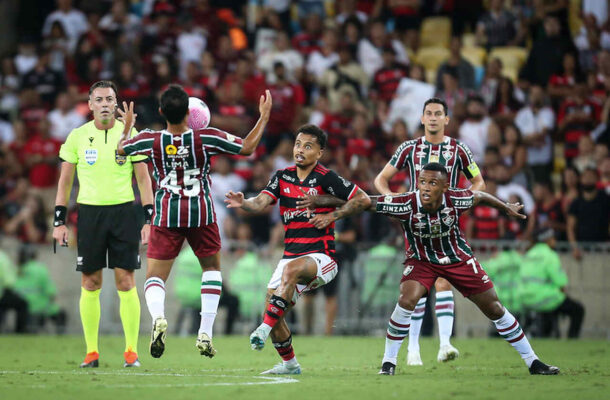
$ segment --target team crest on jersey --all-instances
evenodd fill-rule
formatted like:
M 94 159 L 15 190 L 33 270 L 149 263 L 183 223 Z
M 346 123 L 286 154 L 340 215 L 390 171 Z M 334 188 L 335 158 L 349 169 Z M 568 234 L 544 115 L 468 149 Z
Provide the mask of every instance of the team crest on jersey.
M 442 152 L 443 158 L 447 160 L 452 158 L 453 154 L 453 152 L 449 151 L 444 151 Z
M 90 165 L 92 165 L 97 161 L 98 153 L 97 149 L 85 149 L 85 161 Z
M 404 276 L 407 276 L 411 273 L 414 268 L 414 266 L 412 265 L 407 265 L 404 270 L 403 273 Z
M 386 197 L 385 195 L 383 202 L 386 203 L 392 203 L 393 197 L 391 195 L 387 195 Z
M 450 226 L 454 223 L 455 219 L 455 217 L 451 215 L 445 215 L 441 218 L 442 220 L 442 221 L 445 225 Z
M 167 155 L 176 155 L 178 151 L 177 147 L 172 144 L 170 144 L 165 147 L 165 151 Z
M 125 155 L 120 155 L 116 149 L 115 151 L 115 162 L 120 166 L 124 165 L 125 164 L 127 160 L 127 156 Z

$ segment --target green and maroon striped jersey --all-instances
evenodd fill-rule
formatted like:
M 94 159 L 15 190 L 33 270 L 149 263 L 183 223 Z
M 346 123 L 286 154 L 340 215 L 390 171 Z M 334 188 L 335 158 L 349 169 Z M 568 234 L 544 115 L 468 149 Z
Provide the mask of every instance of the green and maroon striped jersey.
M 213 128 L 205 128 L 194 132 L 189 130 L 179 135 L 174 135 L 166 131 L 155 131 L 145 130 L 124 143 L 123 148 L 127 155 L 141 154 L 150 156 L 153 167 L 153 176 L 157 185 L 154 208 L 153 225 L 164 227 L 197 227 L 214 223 L 216 219 L 210 192 L 211 181 L 209 175 L 210 157 L 219 154 L 239 154 L 242 148 L 242 139 L 221 130 Z
M 453 138 L 446 136 L 441 144 L 433 144 L 429 142 L 423 136 L 419 138 L 403 142 L 395 152 L 389 163 L 397 169 L 406 169 L 409 177 L 410 185 L 410 190 L 415 190 L 417 185 L 417 181 L 420 172 L 424 165 L 430 162 L 437 162 L 445 166 L 449 175 L 449 181 L 450 187 L 457 187 L 460 177 L 460 172 L 464 172 L 465 176 L 470 179 L 480 174 L 479 169 L 473 158 L 472 152 L 466 145 Z
M 443 194 L 442 203 L 438 210 L 431 213 L 425 210 L 421 204 L 419 191 L 411 192 L 394 196 L 380 196 L 376 208 L 377 213 L 389 215 L 399 219 L 403 227 L 405 239 L 409 244 L 407 257 L 435 264 L 445 265 L 466 261 L 473 257 L 472 250 L 459 229 L 459 215 L 474 206 L 474 193 L 467 189 L 450 189 Z

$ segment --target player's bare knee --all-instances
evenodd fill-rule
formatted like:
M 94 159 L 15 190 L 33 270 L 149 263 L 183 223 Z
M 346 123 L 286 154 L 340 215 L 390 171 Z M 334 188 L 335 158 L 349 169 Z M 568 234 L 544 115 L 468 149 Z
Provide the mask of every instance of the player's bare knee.
M 437 279 L 437 281 L 435 283 L 435 288 L 437 292 L 443 291 L 447 291 L 451 290 L 451 285 L 447 280 L 443 279 Z
M 492 320 L 496 320 L 502 318 L 505 312 L 505 309 L 503 305 L 498 301 L 493 301 L 488 305 L 486 314 L 488 318 Z
M 398 301 L 398 305 L 402 308 L 408 310 L 414 310 L 417 303 L 419 299 L 414 296 L 406 294 L 400 294 L 399 297 Z

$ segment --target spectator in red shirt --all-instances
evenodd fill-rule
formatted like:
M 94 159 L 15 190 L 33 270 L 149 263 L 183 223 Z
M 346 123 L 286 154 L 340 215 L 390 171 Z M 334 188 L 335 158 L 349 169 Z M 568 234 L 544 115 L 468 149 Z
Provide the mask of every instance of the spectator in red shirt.
M 466 221 L 466 237 L 469 239 L 492 240 L 502 239 L 506 233 L 506 222 L 502 215 L 497 209 L 483 205 L 476 205 L 472 210 Z M 495 196 L 497 186 L 495 180 L 486 178 L 485 182 L 487 186 L 485 191 Z
M 286 70 L 282 62 L 276 62 L 274 65 L 274 72 L 277 78 L 276 83 L 268 87 L 273 98 L 273 107 L 267 127 L 267 133 L 263 138 L 268 152 L 271 153 L 283 136 L 291 136 L 300 122 L 302 108 L 305 103 L 305 92 L 300 84 L 289 82 L 286 77 Z
M 321 16 L 313 12 L 305 18 L 303 31 L 295 35 L 292 40 L 293 48 L 300 52 L 305 57 L 307 56 L 315 50 L 320 50 L 321 43 L 322 23 Z
M 4 226 L 4 233 L 18 237 L 22 243 L 44 243 L 46 234 L 48 229 L 45 208 L 42 197 L 30 192 L 26 198 L 25 202 L 16 215 L 9 219 Z
M 345 146 L 345 141 L 348 136 L 346 132 L 349 129 L 356 111 L 356 106 L 354 96 L 351 91 L 346 91 L 341 95 L 340 102 L 340 107 L 338 112 L 326 114 L 320 128 L 327 132 L 328 136 L 328 147 L 333 151 L 341 146 Z
M 581 74 L 579 66 L 576 57 L 574 53 L 569 52 L 564 54 L 562 64 L 562 72 L 551 75 L 548 86 L 548 92 L 551 97 L 553 104 L 558 105 L 573 92 L 575 84 L 584 80 Z
M 546 182 L 537 182 L 533 188 L 533 196 L 536 203 L 533 215 L 529 216 L 528 231 L 533 232 L 537 229 L 549 228 L 553 229 L 558 240 L 565 240 L 566 236 L 566 227 L 565 216 L 561 206 L 561 202 L 554 194 L 550 183 Z
M 56 190 L 57 175 L 59 160 L 58 156 L 61 143 L 50 136 L 49 129 L 49 122 L 44 118 L 39 124 L 38 134 L 30 137 L 25 144 L 22 150 L 24 162 L 24 165 L 28 171 L 28 174 L 31 190 L 43 197 L 45 207 L 50 210 L 54 206 Z
M 183 88 L 187 93 L 191 97 L 196 97 L 203 100 L 207 103 L 209 100 L 209 93 L 205 86 L 201 81 L 201 71 L 200 67 L 198 63 L 194 61 L 191 61 L 187 63 L 185 71 L 185 79 L 181 83 Z
M 41 121 L 47 118 L 47 110 L 42 103 L 39 93 L 33 89 L 24 89 L 21 93 L 21 106 L 19 112 L 19 118 L 25 123 L 26 131 L 29 137 L 37 132 Z
M 577 83 L 573 92 L 561 105 L 558 116 L 558 126 L 565 143 L 564 154 L 569 163 L 578 155 L 578 142 L 581 136 L 586 135 L 599 123 L 601 111 L 600 105 L 589 96 L 588 88 L 585 84 Z
M 118 97 L 123 101 L 127 101 L 128 102 L 133 101 L 138 105 L 138 100 L 149 95 L 150 91 L 150 87 L 146 78 L 143 76 L 137 73 L 134 67 L 134 63 L 130 60 L 123 60 L 120 64 L 117 76 L 116 83 L 119 89 Z
M 372 95 L 386 102 L 389 102 L 393 99 L 401 79 L 407 77 L 408 77 L 408 67 L 396 61 L 395 52 L 391 45 L 385 45 L 382 53 L 383 65 L 380 69 L 376 71 L 373 78 L 372 91 Z
M 366 114 L 361 112 L 357 112 L 351 121 L 350 128 L 346 130 L 347 138 L 345 145 L 345 155 L 344 159 L 347 165 L 353 170 L 361 158 L 370 159 L 375 148 L 375 142 L 372 135 L 369 134 L 368 127 L 368 120 Z

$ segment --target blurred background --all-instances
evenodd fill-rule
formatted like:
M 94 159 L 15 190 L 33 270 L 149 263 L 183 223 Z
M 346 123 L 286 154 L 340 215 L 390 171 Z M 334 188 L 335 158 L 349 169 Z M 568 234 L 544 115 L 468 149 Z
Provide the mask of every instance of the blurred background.
M 610 339 L 610 275 L 609 260 L 610 130 L 610 38 L 609 3 L 604 0 L 299 0 L 174 0 L 5 0 L 0 3 L 0 315 L 0 333 L 15 332 L 49 334 L 79 333 L 78 298 L 81 274 L 76 273 L 76 182 L 69 211 L 71 245 L 53 254 L 50 236 L 59 165 L 58 150 L 70 131 L 90 119 L 87 103 L 89 85 L 100 79 L 112 79 L 119 87 L 119 101 L 135 101 L 139 128 L 163 128 L 157 105 L 158 94 L 170 83 L 180 83 L 190 95 L 206 101 L 212 113 L 211 125 L 243 137 L 258 118 L 258 97 L 268 87 L 273 96 L 273 111 L 262 143 L 252 157 L 218 157 L 213 161 L 212 188 L 223 244 L 224 285 L 220 316 L 215 327 L 219 333 L 249 333 L 261 317 L 266 284 L 282 253 L 283 229 L 276 207 L 254 216 L 226 209 L 222 201 L 227 190 L 243 191 L 247 197 L 257 195 L 275 170 L 292 165 L 293 132 L 303 123 L 319 124 L 329 135 L 329 147 L 320 161 L 374 195 L 373 179 L 402 142 L 423 135 L 419 119 L 425 99 L 436 95 L 448 102 L 451 121 L 445 133 L 468 144 L 486 180 L 488 191 L 507 201 L 521 201 L 529 218 L 523 223 L 507 219 L 488 207 L 476 207 L 459 222 L 497 288 L 501 299 L 520 319 L 532 336 L 566 336 L 568 321 L 551 308 L 532 305 L 527 276 L 538 263 L 526 254 L 536 241 L 545 241 L 557 252 L 568 281 L 559 284 L 549 276 L 536 290 L 578 302 L 586 311 L 581 336 Z M 401 228 L 387 218 L 365 214 L 337 223 L 339 275 L 332 285 L 300 302 L 294 314 L 295 331 L 304 334 L 382 334 L 397 297 L 404 252 Z M 168 320 L 178 333 L 187 334 L 198 317 L 200 269 L 188 249 L 178 258 L 168 284 Z M 491 324 L 460 296 L 456 296 L 456 337 L 487 336 Z M 116 292 L 107 283 L 102 290 L 102 333 L 121 333 Z M 391 185 L 394 192 L 408 188 L 407 174 L 398 174 Z M 434 334 L 433 312 L 427 312 L 424 334 Z M 146 262 L 142 249 L 143 269 L 135 273 L 141 294 Z M 147 332 L 151 317 L 142 309 L 142 328 Z

